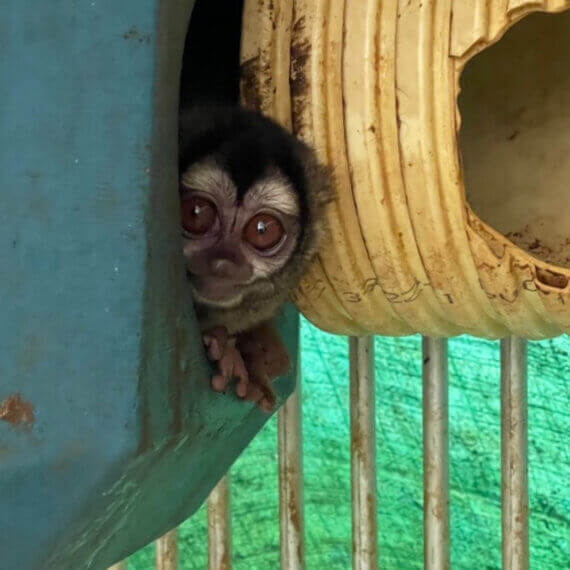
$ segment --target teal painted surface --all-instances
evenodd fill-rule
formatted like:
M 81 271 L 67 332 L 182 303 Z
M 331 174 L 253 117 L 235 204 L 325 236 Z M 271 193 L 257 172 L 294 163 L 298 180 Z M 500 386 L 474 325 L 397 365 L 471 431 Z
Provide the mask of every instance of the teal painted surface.
M 209 371 L 197 332 L 182 263 L 178 225 L 176 142 L 179 67 L 192 0 L 64 1 L 3 0 L 0 25 L 0 403 L 16 392 L 33 406 L 35 419 L 29 430 L 0 420 L 0 546 L 2 570 L 105 568 L 186 518 L 197 508 L 216 481 L 267 419 L 261 412 L 229 396 L 214 395 L 208 388 Z M 281 320 L 291 352 L 296 353 L 297 317 L 292 309 Z M 282 396 L 292 390 L 293 377 L 279 382 Z
M 450 444 L 451 560 L 453 570 L 500 570 L 500 470 L 499 343 L 467 337 L 450 339 Z M 351 568 L 350 464 L 348 356 L 348 339 L 322 333 L 303 320 L 301 330 L 303 385 L 303 427 L 306 566 L 309 570 L 347 570 Z M 421 339 L 417 336 L 402 338 L 377 338 L 375 347 L 378 489 L 379 562 L 380 570 L 419 570 L 423 569 L 422 500 Z M 570 552 L 570 336 L 529 344 L 529 476 L 531 569 L 536 570 L 567 570 Z M 233 570 L 271 570 L 279 568 L 279 547 L 276 419 L 271 419 L 231 469 Z M 206 515 L 204 507 L 182 525 L 179 534 L 180 568 L 184 570 L 205 570 L 207 562 Z M 154 550 L 151 545 L 129 559 L 128 570 L 154 570 Z

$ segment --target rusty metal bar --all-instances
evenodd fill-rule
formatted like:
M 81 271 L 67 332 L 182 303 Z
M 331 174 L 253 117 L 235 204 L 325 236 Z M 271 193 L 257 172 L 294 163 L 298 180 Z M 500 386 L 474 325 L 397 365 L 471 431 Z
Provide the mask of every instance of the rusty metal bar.
M 529 566 L 528 501 L 528 471 L 527 454 L 528 450 L 527 391 L 527 358 L 526 341 L 515 336 L 501 340 L 501 458 L 502 500 L 502 570 L 528 570 Z
M 178 557 L 177 534 L 177 529 L 173 529 L 155 541 L 155 565 L 157 570 L 178 570 Z
M 351 491 L 352 513 L 352 569 L 357 570 L 376 570 L 378 566 L 376 489 L 375 410 L 374 336 L 350 337 L 349 342 L 350 374 L 350 419 L 351 441 Z
M 423 337 L 422 343 L 423 361 L 423 467 L 424 491 L 424 570 L 448 570 L 450 566 L 450 538 L 449 523 L 448 466 L 449 459 L 448 446 L 448 385 L 447 340 Z
M 281 570 L 301 570 L 305 568 L 304 557 L 304 527 L 303 502 L 302 435 L 301 375 L 299 371 L 297 388 L 278 413 L 279 488 L 280 542 Z
M 229 475 L 224 476 L 210 494 L 208 501 L 208 570 L 231 570 L 231 531 L 230 508 Z

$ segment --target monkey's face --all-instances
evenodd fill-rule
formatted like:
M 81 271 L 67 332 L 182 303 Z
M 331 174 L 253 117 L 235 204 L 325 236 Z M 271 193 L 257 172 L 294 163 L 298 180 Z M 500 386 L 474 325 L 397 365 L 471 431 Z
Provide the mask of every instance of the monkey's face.
M 287 263 L 295 250 L 300 230 L 298 197 L 289 180 L 276 168 L 270 168 L 247 188 L 240 192 L 228 172 L 213 159 L 206 159 L 190 166 L 182 175 L 180 191 L 183 240 L 183 250 L 195 300 L 202 304 L 217 307 L 229 308 L 238 306 L 247 296 L 271 297 L 274 291 L 272 276 Z

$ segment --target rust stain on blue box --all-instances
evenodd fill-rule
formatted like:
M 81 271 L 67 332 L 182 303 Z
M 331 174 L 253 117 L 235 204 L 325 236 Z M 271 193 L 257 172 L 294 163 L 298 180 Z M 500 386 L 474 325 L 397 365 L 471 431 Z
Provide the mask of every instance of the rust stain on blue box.
M 185 32 L 193 2 L 169 0 L 94 0 L 76 3 L 57 0 L 44 5 L 28 0 L 7 0 L 2 7 L 0 75 L 0 288 L 0 401 L 4 416 L 0 422 L 0 542 L 3 570 L 104 568 L 176 525 L 192 513 L 267 419 L 263 413 L 232 397 L 212 393 L 208 387 L 209 369 L 202 351 L 180 256 L 176 171 L 176 145 L 178 82 Z M 280 322 L 291 354 L 297 355 L 297 313 L 287 308 Z M 292 390 L 295 375 L 277 382 L 282 399 Z

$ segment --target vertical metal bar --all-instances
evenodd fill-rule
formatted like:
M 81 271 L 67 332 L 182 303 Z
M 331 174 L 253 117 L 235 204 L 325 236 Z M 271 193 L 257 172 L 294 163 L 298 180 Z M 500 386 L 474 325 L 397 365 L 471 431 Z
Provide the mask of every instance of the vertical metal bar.
M 301 570 L 305 568 L 304 557 L 304 523 L 303 502 L 302 435 L 301 376 L 299 363 L 297 388 L 278 413 L 279 484 L 280 543 L 281 563 L 281 570 Z
M 352 566 L 354 570 L 376 570 L 378 566 L 376 489 L 375 411 L 374 336 L 350 337 L 349 342 L 350 374 L 350 418 L 351 440 L 351 489 L 352 511 Z
M 173 529 L 155 541 L 155 565 L 157 570 L 178 570 L 178 557 L 177 534 L 177 529 Z
M 231 570 L 231 532 L 230 509 L 229 474 L 223 477 L 211 493 L 208 499 L 208 570 Z
M 528 472 L 527 453 L 528 449 L 527 416 L 527 363 L 526 340 L 514 337 L 501 340 L 501 451 L 502 507 L 502 570 L 528 570 L 529 566 L 528 501 Z
M 126 561 L 122 561 L 116 564 L 115 564 L 108 568 L 108 570 L 127 570 L 127 565 Z
M 422 343 L 423 361 L 423 467 L 424 491 L 424 570 L 446 570 L 450 568 L 448 469 L 449 460 L 448 447 L 448 385 L 447 340 L 423 337 Z

